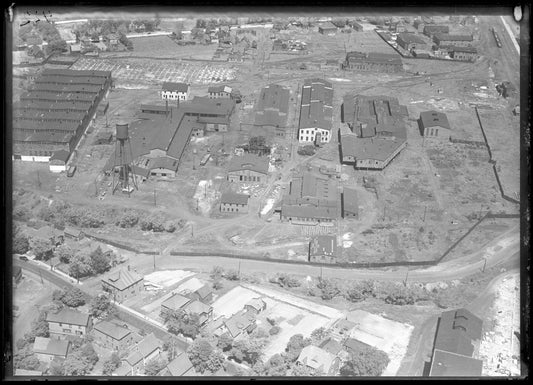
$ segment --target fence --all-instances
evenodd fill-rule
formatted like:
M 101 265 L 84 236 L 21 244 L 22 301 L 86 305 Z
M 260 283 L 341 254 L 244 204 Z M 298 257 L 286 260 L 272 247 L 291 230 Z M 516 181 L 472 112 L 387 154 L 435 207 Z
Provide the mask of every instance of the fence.
M 468 140 L 458 139 L 452 138 L 450 137 L 449 141 L 453 143 L 458 143 L 462 144 L 473 145 L 479 147 L 487 147 L 487 145 L 486 143 L 482 141 L 478 141 Z

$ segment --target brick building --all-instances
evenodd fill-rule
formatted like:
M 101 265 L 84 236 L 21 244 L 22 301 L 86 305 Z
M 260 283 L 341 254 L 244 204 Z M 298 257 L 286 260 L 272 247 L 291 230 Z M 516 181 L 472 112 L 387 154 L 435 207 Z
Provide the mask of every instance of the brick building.
M 131 297 L 140 294 L 144 289 L 144 278 L 140 275 L 133 271 L 130 271 L 128 266 L 128 270 L 123 269 L 109 275 L 101 280 L 103 290 L 111 294 L 110 298 L 118 302 L 122 302 Z
M 82 337 L 86 335 L 92 326 L 92 318 L 89 314 L 66 308 L 64 308 L 56 313 L 47 313 L 46 322 L 48 323 L 50 336 L 57 339 L 64 339 L 68 336 Z
M 249 195 L 235 193 L 231 191 L 226 191 L 221 195 L 220 212 L 227 212 L 244 213 L 248 212 L 248 203 Z

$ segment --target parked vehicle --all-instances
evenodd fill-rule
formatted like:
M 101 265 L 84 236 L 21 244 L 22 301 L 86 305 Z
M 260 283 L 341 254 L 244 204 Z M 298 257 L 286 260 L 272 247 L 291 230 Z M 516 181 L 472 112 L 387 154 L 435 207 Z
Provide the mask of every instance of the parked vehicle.
M 71 177 L 75 174 L 77 167 L 78 166 L 70 166 L 67 172 L 67 177 Z

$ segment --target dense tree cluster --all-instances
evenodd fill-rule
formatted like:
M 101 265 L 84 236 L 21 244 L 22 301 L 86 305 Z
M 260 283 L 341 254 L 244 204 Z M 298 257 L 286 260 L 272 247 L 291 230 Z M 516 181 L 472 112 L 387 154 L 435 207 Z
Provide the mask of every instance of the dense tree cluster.
M 315 154 L 316 149 L 314 145 L 306 145 L 302 147 L 299 147 L 297 151 L 297 152 L 299 155 L 310 156 Z
M 30 249 L 30 245 L 28 237 L 17 227 L 14 227 L 13 231 L 12 252 L 18 254 L 25 254 Z
M 117 352 L 113 352 L 108 359 L 103 362 L 102 369 L 104 375 L 110 375 L 120 366 L 121 362 L 121 360 Z
M 353 352 L 349 358 L 340 369 L 340 374 L 343 376 L 364 376 L 373 377 L 380 376 L 389 363 L 389 358 L 386 353 L 371 346 L 361 344 L 361 346 L 357 352 Z
M 169 331 L 174 334 L 182 334 L 185 336 L 190 337 L 194 339 L 198 335 L 200 327 L 200 323 L 199 316 L 193 313 L 191 314 L 184 311 L 180 309 L 178 310 L 170 310 L 164 309 L 161 314 L 163 320 Z
M 79 288 L 75 287 L 69 290 L 55 290 L 53 293 L 53 300 L 61 301 L 65 305 L 71 307 L 78 307 L 84 305 L 86 302 L 86 295 Z
M 90 303 L 90 314 L 94 317 L 100 318 L 102 317 L 116 314 L 116 310 L 115 306 L 111 303 L 110 299 L 107 294 L 101 293 L 93 298 Z
M 155 357 L 150 360 L 146 362 L 144 369 L 145 375 L 150 376 L 154 376 L 158 374 L 162 369 L 164 369 L 167 364 L 167 362 L 164 358 L 159 356 L 160 357 Z
M 262 352 L 264 345 L 264 340 L 254 339 L 241 339 L 232 343 L 232 347 L 228 355 L 228 357 L 234 360 L 238 363 L 245 362 L 252 366 L 256 364 L 260 360 Z
M 202 373 L 207 372 L 214 373 L 223 367 L 224 357 L 220 351 L 214 348 L 208 340 L 204 338 L 197 338 L 190 346 L 187 352 L 188 356 L 196 371 Z
M 297 278 L 291 275 L 284 273 L 278 273 L 268 281 L 272 282 L 270 283 L 275 283 L 282 287 L 289 287 L 287 288 L 297 287 L 301 286 L 301 281 Z

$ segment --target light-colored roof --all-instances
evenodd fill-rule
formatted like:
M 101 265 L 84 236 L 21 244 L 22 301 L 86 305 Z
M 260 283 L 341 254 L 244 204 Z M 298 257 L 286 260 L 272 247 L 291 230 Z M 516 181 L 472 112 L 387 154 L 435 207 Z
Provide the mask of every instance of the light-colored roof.
M 181 353 L 175 358 L 167 364 L 167 368 L 171 376 L 185 376 L 192 375 L 196 374 L 193 365 L 189 359 L 186 353 Z
M 50 311 L 47 315 L 46 320 L 48 322 L 62 323 L 74 325 L 87 326 L 89 322 L 90 316 L 89 314 L 80 312 L 79 311 L 66 308 L 64 308 L 57 313 L 52 313 Z
M 478 359 L 473 358 L 437 350 L 435 350 L 432 360 L 429 376 L 448 377 L 480 377 L 482 374 L 483 361 Z
M 323 349 L 313 345 L 309 345 L 303 348 L 298 358 L 298 362 L 309 367 L 320 371 L 326 374 L 328 373 L 336 358 L 333 354 L 329 353 Z
M 212 307 L 202 302 L 197 300 L 193 300 L 185 305 L 183 308 L 186 312 L 200 315 L 203 314 L 207 314 L 212 311 Z
M 137 344 L 137 348 L 138 350 L 144 358 L 148 357 L 153 352 L 161 347 L 161 341 L 153 334 L 155 333 L 151 333 L 146 336 Z
M 175 294 L 169 298 L 161 303 L 161 306 L 172 310 L 176 310 L 180 309 L 185 306 L 185 305 L 191 301 L 192 300 L 179 294 Z
M 249 195 L 243 194 L 239 194 L 229 190 L 224 192 L 223 191 L 221 198 L 221 203 L 224 204 L 235 204 L 244 205 L 248 204 Z
M 66 226 L 64 230 L 64 233 L 69 235 L 78 236 L 81 234 L 81 231 L 77 229 L 70 226 Z
M 261 157 L 254 154 L 247 153 L 242 156 L 235 156 L 232 158 L 228 167 L 228 172 L 232 172 L 245 170 L 249 170 L 253 171 L 267 175 L 269 166 L 269 157 Z
M 40 337 L 36 337 L 34 343 L 33 349 L 35 353 L 47 354 L 57 356 L 63 356 L 63 357 L 67 355 L 70 342 L 67 340 L 63 340 L 55 339 Z
M 65 150 L 58 150 L 57 152 L 56 150 L 50 158 L 50 161 L 54 160 L 58 160 L 62 161 L 66 163 L 71 153 Z
M 103 321 L 95 325 L 94 324 L 94 329 L 99 331 L 104 334 L 116 340 L 121 340 L 125 337 L 131 333 L 131 332 L 127 327 L 121 326 L 111 322 Z
M 259 311 L 263 309 L 266 305 L 265 301 L 263 299 L 259 298 L 254 298 L 247 302 L 245 306 L 250 306 L 254 308 Z
M 124 269 L 122 269 L 117 272 L 111 274 L 107 277 L 102 279 L 102 281 L 108 284 L 121 291 L 125 290 L 138 282 L 143 280 L 142 276 L 133 271 L 129 271 Z

